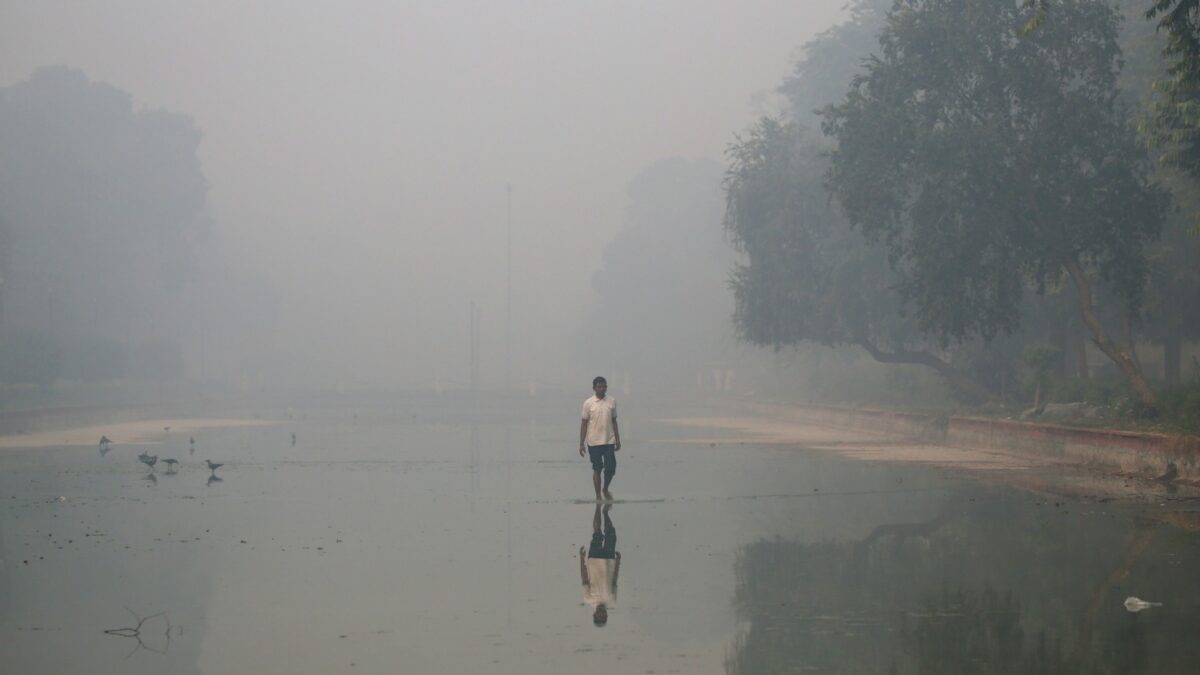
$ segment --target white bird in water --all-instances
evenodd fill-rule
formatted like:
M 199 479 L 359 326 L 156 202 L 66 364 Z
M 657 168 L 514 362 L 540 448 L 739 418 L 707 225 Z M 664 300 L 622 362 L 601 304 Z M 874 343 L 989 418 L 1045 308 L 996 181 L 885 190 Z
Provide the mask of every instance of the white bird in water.
M 168 465 L 168 471 L 174 471 L 176 468 L 177 463 L 178 465 L 178 460 L 171 458 L 165 458 L 161 461 Z
M 1143 610 L 1162 605 L 1162 602 L 1150 602 L 1142 600 L 1134 596 L 1130 596 L 1124 601 L 1124 605 L 1127 611 L 1134 613 L 1139 612 Z
M 222 463 L 215 463 L 210 460 L 205 460 L 207 465 L 211 472 L 216 473 L 214 472 L 224 464 Z
M 147 453 L 143 453 L 138 456 L 139 461 L 144 463 L 153 470 L 154 467 L 158 460 L 157 455 L 148 455 Z

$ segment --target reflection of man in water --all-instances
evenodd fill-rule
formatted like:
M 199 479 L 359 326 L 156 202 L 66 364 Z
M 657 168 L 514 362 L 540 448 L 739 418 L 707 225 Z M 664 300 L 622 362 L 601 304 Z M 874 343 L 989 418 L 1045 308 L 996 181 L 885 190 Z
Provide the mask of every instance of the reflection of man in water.
M 602 512 L 600 504 L 595 507 L 593 522 L 593 535 L 588 549 L 580 548 L 580 569 L 585 604 L 594 607 L 593 621 L 596 626 L 604 626 L 607 622 L 609 606 L 615 604 L 617 596 L 617 585 L 621 559 L 621 554 L 616 551 L 616 532 L 609 515 L 611 505 L 605 505 Z M 603 514 L 603 532 L 600 526 Z

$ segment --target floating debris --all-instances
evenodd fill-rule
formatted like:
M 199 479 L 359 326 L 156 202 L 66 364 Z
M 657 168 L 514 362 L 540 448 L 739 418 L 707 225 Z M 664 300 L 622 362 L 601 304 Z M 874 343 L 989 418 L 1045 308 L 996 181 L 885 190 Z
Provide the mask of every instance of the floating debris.
M 1157 606 L 1161 606 L 1162 602 L 1150 602 L 1142 600 L 1134 596 L 1130 596 L 1124 601 L 1124 605 L 1127 611 L 1134 613 L 1138 612 Z

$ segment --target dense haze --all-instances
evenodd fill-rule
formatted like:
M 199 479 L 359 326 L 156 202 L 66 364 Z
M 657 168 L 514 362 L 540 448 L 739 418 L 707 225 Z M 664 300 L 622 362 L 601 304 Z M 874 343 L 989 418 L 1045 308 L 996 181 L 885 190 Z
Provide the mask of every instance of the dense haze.
M 13 86 L 44 65 L 62 65 L 130 94 L 135 111 L 162 109 L 189 118 L 203 135 L 197 150 L 208 185 L 206 245 L 217 250 L 223 269 L 197 269 L 193 286 L 213 276 L 253 278 L 269 303 L 262 326 L 243 332 L 179 323 L 189 375 L 230 381 L 261 376 L 269 383 L 425 385 L 437 378 L 459 384 L 468 379 L 468 305 L 473 300 L 481 307 L 481 380 L 498 384 L 504 373 L 505 241 L 506 184 L 512 184 L 512 378 L 557 384 L 591 368 L 628 369 L 631 355 L 607 354 L 594 358 L 581 336 L 609 330 L 598 291 L 606 247 L 637 219 L 630 195 L 635 178 L 670 157 L 704 163 L 718 180 L 724 151 L 736 132 L 777 106 L 775 90 L 802 43 L 840 18 L 843 1 L 674 2 L 362 2 L 310 6 L 291 3 L 9 2 L 0 7 L 0 85 Z M 720 185 L 710 179 L 711 231 L 684 236 L 720 239 Z M 729 326 L 697 350 L 698 366 L 714 358 L 711 345 L 733 345 Z M 705 283 L 728 277 L 727 259 L 716 258 Z M 728 318 L 732 300 L 716 297 L 711 311 Z

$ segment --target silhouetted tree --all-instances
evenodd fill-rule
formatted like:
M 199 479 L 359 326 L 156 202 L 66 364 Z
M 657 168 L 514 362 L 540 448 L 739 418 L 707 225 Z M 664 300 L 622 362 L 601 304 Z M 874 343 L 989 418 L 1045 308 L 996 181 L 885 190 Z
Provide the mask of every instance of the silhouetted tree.
M 159 110 L 134 110 L 128 94 L 108 85 L 89 81 L 83 73 L 62 66 L 37 69 L 29 79 L 0 90 L 0 213 L 11 234 L 0 245 L 7 258 L 7 269 L 0 269 L 6 326 L 43 333 L 73 343 L 78 336 L 106 336 L 129 342 L 170 339 L 161 322 L 177 293 L 194 274 L 193 246 L 207 230 L 207 187 L 196 152 L 202 135 L 188 117 Z
M 1018 5 L 987 0 L 898 0 L 880 37 L 880 52 L 854 82 L 844 101 L 826 112 L 825 131 L 837 141 L 828 182 L 852 223 L 870 237 L 886 242 L 893 267 L 902 275 L 902 296 L 911 301 L 921 328 L 945 344 L 1012 331 L 1021 324 L 1021 297 L 1030 283 L 1039 290 L 1065 276 L 1075 285 L 1080 312 L 1097 346 L 1116 364 L 1144 403 L 1153 407 L 1155 397 L 1130 350 L 1117 346 L 1101 323 L 1094 300 L 1097 281 L 1107 282 L 1121 299 L 1127 316 L 1136 316 L 1141 307 L 1146 273 L 1145 246 L 1158 237 L 1166 197 L 1148 181 L 1149 164 L 1117 99 L 1116 77 L 1120 64 L 1115 11 L 1103 3 L 1080 0 L 1057 2 L 1053 18 L 1023 37 L 1018 34 L 1025 19 Z
M 765 119 L 729 148 L 730 166 L 726 175 L 726 229 L 745 259 L 735 265 L 731 281 L 735 300 L 734 322 L 741 338 L 756 345 L 779 347 L 809 342 L 830 346 L 856 345 L 880 362 L 916 364 L 931 367 L 959 391 L 982 397 L 984 390 L 927 347 L 916 323 L 904 314 L 904 302 L 895 289 L 898 279 L 888 265 L 885 247 L 867 242 L 835 209 L 822 183 L 827 164 L 818 149 L 804 140 L 796 126 Z

